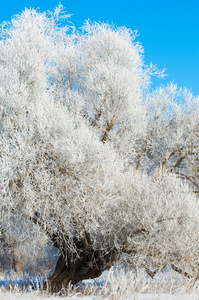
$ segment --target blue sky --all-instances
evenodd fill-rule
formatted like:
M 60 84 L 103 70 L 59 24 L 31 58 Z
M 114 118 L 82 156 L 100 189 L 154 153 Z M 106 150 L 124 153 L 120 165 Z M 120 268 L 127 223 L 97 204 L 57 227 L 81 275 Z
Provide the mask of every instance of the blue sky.
M 155 78 L 152 78 L 154 85 L 166 84 L 171 81 L 178 84 L 179 87 L 185 87 L 190 88 L 194 95 L 199 95 L 199 0 L 109 0 L 31 0 L 7 0 L 3 0 L 0 6 L 0 22 L 6 20 L 10 20 L 12 16 L 21 12 L 26 7 L 40 8 L 41 11 L 52 10 L 60 3 L 64 6 L 67 13 L 73 14 L 71 20 L 77 28 L 81 26 L 85 20 L 89 19 L 92 21 L 109 22 L 118 26 L 125 26 L 134 30 L 138 30 L 139 36 L 137 39 L 141 42 L 145 50 L 144 57 L 147 64 L 151 62 L 161 69 L 166 66 L 168 76 L 164 80 Z

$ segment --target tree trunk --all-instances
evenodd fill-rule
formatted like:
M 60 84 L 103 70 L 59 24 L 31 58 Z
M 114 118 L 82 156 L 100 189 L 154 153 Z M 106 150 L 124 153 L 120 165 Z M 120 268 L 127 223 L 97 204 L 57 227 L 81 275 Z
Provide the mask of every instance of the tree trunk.
M 52 276 L 48 278 L 48 279 L 44 286 L 45 291 L 47 289 L 52 292 L 60 292 L 62 288 L 66 288 L 70 282 L 73 285 L 83 280 L 88 279 L 92 279 L 100 276 L 104 270 L 110 268 L 111 264 L 115 259 L 116 255 L 116 249 L 110 249 L 110 251 L 97 250 L 93 249 L 92 245 L 90 241 L 88 233 L 85 233 L 85 237 L 80 240 L 76 240 L 74 237 L 75 251 L 72 252 L 69 247 L 64 249 L 62 247 L 61 253 L 57 262 L 55 270 Z
M 39 212 L 35 212 L 35 217 L 28 218 L 34 223 L 40 226 L 44 230 L 51 240 L 56 248 L 60 249 L 61 253 L 57 262 L 55 270 L 52 276 L 50 276 L 44 286 L 45 291 L 47 289 L 53 292 L 59 292 L 62 288 L 66 288 L 70 282 L 73 285 L 83 280 L 88 279 L 92 279 L 100 276 L 104 270 L 109 269 L 112 263 L 118 255 L 117 250 L 113 248 L 105 246 L 104 249 L 95 249 L 90 237 L 89 233 L 85 231 L 81 238 L 79 236 L 77 231 L 75 235 L 72 240 L 70 239 L 64 231 L 62 224 L 60 223 L 56 233 L 51 234 L 51 230 L 47 227 L 44 228 Z M 74 219 L 74 224 L 76 223 Z
M 98 265 L 89 267 L 89 262 L 84 261 L 80 258 L 70 262 L 66 262 L 65 257 L 61 254 L 57 262 L 57 264 L 53 275 L 47 279 L 49 280 L 44 284 L 44 289 L 49 289 L 52 293 L 56 292 L 60 292 L 62 288 L 67 288 L 68 284 L 70 283 L 73 285 L 81 281 L 86 279 L 99 277 L 104 269 L 97 266 Z

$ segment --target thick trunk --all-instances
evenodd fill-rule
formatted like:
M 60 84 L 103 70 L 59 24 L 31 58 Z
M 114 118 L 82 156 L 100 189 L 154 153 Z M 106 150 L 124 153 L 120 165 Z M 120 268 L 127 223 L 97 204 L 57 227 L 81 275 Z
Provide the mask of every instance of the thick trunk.
M 66 288 L 70 282 L 73 285 L 83 280 L 88 279 L 92 279 L 100 276 L 104 270 L 109 268 L 111 264 L 115 259 L 116 255 L 115 249 L 111 249 L 108 251 L 97 250 L 93 248 L 88 233 L 85 233 L 85 237 L 80 240 L 74 238 L 75 250 L 72 251 L 66 244 L 64 250 L 62 247 L 61 253 L 57 262 L 56 267 L 54 273 L 48 280 L 43 289 L 48 289 L 52 292 L 59 292 L 62 288 Z
M 73 285 L 81 281 L 86 279 L 99 277 L 104 269 L 97 266 L 92 265 L 91 267 L 88 266 L 90 262 L 83 261 L 81 258 L 76 260 L 72 262 L 66 262 L 66 261 L 65 257 L 61 254 L 57 262 L 57 264 L 54 273 L 48 280 L 44 287 L 44 289 L 48 289 L 52 292 L 60 292 L 62 288 L 67 288 L 68 284 L 70 283 Z
M 72 253 L 68 250 L 65 254 L 61 253 L 56 265 L 54 273 L 51 277 L 49 277 L 43 289 L 48 289 L 52 292 L 59 292 L 62 288 L 66 288 L 70 282 L 73 285 L 83 280 L 88 279 L 92 279 L 100 276 L 104 270 L 109 268 L 114 260 L 116 256 L 115 250 L 112 250 L 107 253 L 106 254 L 99 250 L 93 250 L 91 246 L 87 249 L 83 248 L 83 243 L 78 243 L 82 245 L 82 247 L 78 252 Z
M 59 227 L 56 233 L 52 234 L 48 227 L 44 227 L 39 213 L 36 212 L 34 217 L 30 218 L 33 222 L 41 227 L 46 233 L 52 241 L 55 247 L 61 251 L 54 273 L 51 277 L 49 277 L 45 285 L 44 284 L 44 289 L 48 289 L 52 292 L 59 292 L 62 288 L 66 288 L 70 282 L 72 285 L 86 279 L 92 279 L 100 276 L 102 272 L 106 269 L 108 269 L 117 256 L 117 250 L 111 247 L 108 249 L 106 245 L 104 249 L 95 249 L 89 233 L 85 231 L 81 238 L 77 236 L 79 236 L 77 232 L 76 233 L 72 240 L 64 232 L 63 226 L 59 222 Z M 74 224 L 76 223 L 74 220 Z

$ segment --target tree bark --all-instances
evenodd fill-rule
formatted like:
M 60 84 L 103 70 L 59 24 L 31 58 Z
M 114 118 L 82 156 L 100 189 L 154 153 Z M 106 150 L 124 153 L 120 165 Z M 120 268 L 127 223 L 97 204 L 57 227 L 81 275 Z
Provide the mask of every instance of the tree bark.
M 60 292 L 62 288 L 67 288 L 68 284 L 70 283 L 73 285 L 83 280 L 91 278 L 95 278 L 100 276 L 103 270 L 103 267 L 102 269 L 96 265 L 97 266 L 91 265 L 93 266 L 89 267 L 89 262 L 79 259 L 74 260 L 76 261 L 69 262 L 68 260 L 68 265 L 63 254 L 61 254 L 57 262 L 57 264 L 53 275 L 52 276 L 48 278 L 48 280 L 44 286 L 44 289 L 48 289 L 51 293 L 57 292 L 55 293 Z
M 57 262 L 55 270 L 52 276 L 48 278 L 48 279 L 44 286 L 45 291 L 47 289 L 52 293 L 56 292 L 60 292 L 62 288 L 67 288 L 70 282 L 72 285 L 76 284 L 81 281 L 87 279 L 92 279 L 100 276 L 104 270 L 109 268 L 110 264 L 115 258 L 115 250 L 112 250 L 105 254 L 100 250 L 94 250 L 90 245 L 85 247 L 85 241 L 79 240 L 76 245 L 77 247 L 76 252 L 72 252 L 69 249 L 64 252 L 62 251 Z
M 118 255 L 116 249 L 111 247 L 108 249 L 106 245 L 103 249 L 95 249 L 90 237 L 90 235 L 86 230 L 80 239 L 79 237 L 77 231 L 72 240 L 71 240 L 64 231 L 62 224 L 60 223 L 56 233 L 52 234 L 49 228 L 43 226 L 42 218 L 37 211 L 34 216 L 29 219 L 39 226 L 44 230 L 51 240 L 56 248 L 60 249 L 60 255 L 56 265 L 55 270 L 52 276 L 50 276 L 44 286 L 45 291 L 47 289 L 52 292 L 59 292 L 63 288 L 67 288 L 70 282 L 73 285 L 83 280 L 88 279 L 92 279 L 100 276 L 104 270 L 110 268 L 111 263 L 115 260 Z M 74 224 L 76 223 L 74 219 Z
M 110 120 L 107 124 L 107 127 L 105 131 L 101 140 L 104 144 L 105 143 L 108 137 L 109 132 L 112 130 L 114 124 L 112 119 L 111 123 Z

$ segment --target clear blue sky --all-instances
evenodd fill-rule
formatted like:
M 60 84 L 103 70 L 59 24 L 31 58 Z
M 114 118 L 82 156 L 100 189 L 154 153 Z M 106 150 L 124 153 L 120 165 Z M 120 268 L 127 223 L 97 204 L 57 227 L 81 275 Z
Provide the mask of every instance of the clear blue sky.
M 20 13 L 26 7 L 40 8 L 40 11 L 51 10 L 57 6 L 60 2 L 68 13 L 73 14 L 71 20 L 77 28 L 81 26 L 85 20 L 89 19 L 93 21 L 107 22 L 112 23 L 118 26 L 125 26 L 134 30 L 138 30 L 140 36 L 137 38 L 142 44 L 145 50 L 145 62 L 156 64 L 158 68 L 167 67 L 166 73 L 169 74 L 164 80 L 153 78 L 154 85 L 165 84 L 172 81 L 183 87 L 191 89 L 194 95 L 199 95 L 199 0 L 109 0 L 31 0 L 2 0 L 0 7 L 0 22 L 7 20 L 9 21 L 13 15 Z

